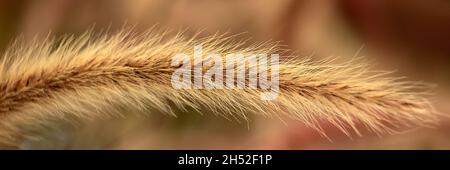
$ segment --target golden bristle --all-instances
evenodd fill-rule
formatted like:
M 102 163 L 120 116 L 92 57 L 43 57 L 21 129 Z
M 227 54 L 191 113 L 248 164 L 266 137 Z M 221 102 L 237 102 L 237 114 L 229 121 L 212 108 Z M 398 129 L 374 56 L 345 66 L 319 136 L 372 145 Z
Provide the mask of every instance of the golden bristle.
M 110 35 L 94 36 L 90 32 L 76 38 L 71 36 L 58 43 L 48 38 L 43 41 L 34 40 L 30 43 L 16 43 L 5 52 L 0 62 L 0 142 L 6 146 L 17 146 L 26 133 L 23 127 L 39 127 L 55 121 L 78 119 L 89 119 L 106 116 L 128 115 L 124 110 L 147 114 L 155 109 L 173 115 L 173 106 L 181 109 L 192 108 L 201 112 L 207 111 L 226 117 L 245 117 L 249 113 L 260 114 L 269 117 L 276 117 L 284 115 L 297 119 L 322 133 L 319 121 L 327 121 L 348 134 L 352 131 L 360 134 L 355 124 L 362 124 L 368 129 L 378 134 L 395 132 L 404 127 L 412 128 L 436 123 L 438 114 L 428 100 L 428 86 L 417 83 L 406 82 L 399 79 L 386 77 L 386 73 L 368 71 L 367 66 L 357 61 L 340 64 L 332 64 L 326 61 L 316 62 L 306 59 L 297 59 L 290 57 L 281 57 L 280 66 L 280 95 L 276 100 L 266 101 L 259 99 L 260 89 L 219 89 L 209 90 L 203 89 L 181 90 L 172 88 L 170 79 L 175 67 L 171 66 L 171 59 L 177 53 L 192 54 L 194 45 L 202 45 L 204 53 L 218 53 L 221 57 L 231 53 L 256 54 L 270 54 L 282 52 L 275 44 L 265 43 L 244 47 L 243 43 L 235 42 L 232 37 L 218 35 L 200 39 L 187 39 L 180 34 L 171 36 L 159 31 L 150 31 L 140 34 L 133 34 L 129 29 Z

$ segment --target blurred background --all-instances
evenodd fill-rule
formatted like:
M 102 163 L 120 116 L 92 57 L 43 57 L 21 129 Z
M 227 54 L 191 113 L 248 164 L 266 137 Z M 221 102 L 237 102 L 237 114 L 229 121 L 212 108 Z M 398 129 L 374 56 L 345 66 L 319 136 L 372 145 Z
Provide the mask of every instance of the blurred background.
M 396 70 L 397 75 L 406 76 L 408 80 L 421 81 L 437 84 L 434 100 L 437 109 L 445 113 L 450 113 L 450 1 L 446 0 L 261 0 L 63 0 L 0 0 L 0 51 L 3 51 L 14 38 L 19 35 L 30 38 L 39 33 L 51 32 L 57 35 L 81 33 L 95 24 L 95 30 L 104 28 L 119 29 L 125 24 L 137 24 L 137 29 L 146 29 L 156 24 L 176 30 L 189 27 L 189 31 L 203 30 L 205 35 L 227 31 L 233 34 L 246 32 L 245 36 L 252 37 L 252 41 L 280 41 L 294 51 L 301 57 L 313 54 L 315 59 L 333 56 L 346 60 L 358 54 L 364 56 L 375 63 L 375 68 L 385 70 Z M 115 149 L 450 149 L 450 121 L 445 120 L 436 128 L 414 130 L 399 134 L 380 137 L 369 133 L 361 137 L 357 136 L 348 137 L 331 127 L 326 130 L 332 141 L 322 137 L 315 131 L 307 128 L 301 123 L 287 119 L 285 124 L 277 119 L 269 119 L 253 116 L 250 122 L 229 120 L 213 116 L 183 113 L 176 118 L 156 113 L 147 116 L 109 119 L 84 122 L 75 126 L 64 124 L 44 134 L 45 139 L 37 141 L 25 141 L 23 148 L 88 149 L 110 148 Z

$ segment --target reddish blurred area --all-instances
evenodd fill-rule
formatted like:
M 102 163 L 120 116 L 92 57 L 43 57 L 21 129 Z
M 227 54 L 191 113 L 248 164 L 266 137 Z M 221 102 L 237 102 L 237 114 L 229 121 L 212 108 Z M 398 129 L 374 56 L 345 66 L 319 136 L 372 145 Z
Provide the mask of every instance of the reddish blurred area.
M 376 0 L 366 0 L 362 1 L 356 0 L 342 0 L 342 7 L 349 17 L 349 19 L 357 29 L 357 30 L 368 42 L 383 43 L 399 43 L 409 47 L 418 48 L 431 51 L 438 53 L 448 54 L 450 49 L 449 47 L 450 41 L 450 14 L 450 3 L 446 1 L 436 0 L 429 1 L 411 0 L 382 1 Z
M 397 75 L 405 75 L 410 79 L 438 84 L 435 101 L 437 108 L 445 113 L 450 113 L 450 1 L 442 0 L 279 0 L 101 0 L 84 1 L 79 0 L 0 0 L 0 47 L 2 51 L 15 36 L 22 35 L 29 38 L 39 33 L 46 33 L 50 31 L 57 35 L 83 32 L 94 24 L 96 29 L 106 28 L 119 29 L 126 23 L 131 25 L 136 24 L 138 29 L 145 29 L 156 24 L 177 30 L 189 27 L 191 31 L 204 30 L 205 34 L 228 31 L 234 33 L 248 32 L 245 36 L 252 37 L 254 41 L 280 40 L 301 57 L 314 53 L 316 58 L 339 56 L 344 60 L 351 58 L 363 47 L 357 55 L 363 55 L 375 62 L 378 69 L 397 70 Z M 158 117 L 168 124 L 175 124 L 185 121 L 203 126 L 180 126 L 188 130 L 174 132 L 167 129 L 167 125 L 141 126 L 132 125 L 131 129 L 113 138 L 99 139 L 94 129 L 108 130 L 97 126 L 89 125 L 76 132 L 74 136 L 94 136 L 92 140 L 99 141 L 120 140 L 113 145 L 94 145 L 100 147 L 105 146 L 119 148 L 169 148 L 282 149 L 395 149 L 399 148 L 420 149 L 430 148 L 441 149 L 450 149 L 450 122 L 443 119 L 442 126 L 430 129 L 421 129 L 397 135 L 379 137 L 368 134 L 366 136 L 349 138 L 335 129 L 331 128 L 327 130 L 333 143 L 321 136 L 316 132 L 295 121 L 287 121 L 289 125 L 284 125 L 281 121 L 258 118 L 249 123 L 250 130 L 245 125 L 228 122 L 222 119 L 186 116 L 177 119 L 164 117 Z M 116 124 L 106 123 L 112 129 L 130 125 L 121 121 L 112 121 Z M 69 146 L 86 147 L 88 142 L 81 142 L 77 138 L 78 143 Z M 205 125 L 216 127 L 204 130 Z M 48 146 L 48 144 L 40 143 L 35 146 Z M 230 132 L 229 127 L 233 130 L 242 132 Z M 173 133 L 177 135 L 168 135 L 164 133 Z M 133 118 L 127 121 L 136 122 Z

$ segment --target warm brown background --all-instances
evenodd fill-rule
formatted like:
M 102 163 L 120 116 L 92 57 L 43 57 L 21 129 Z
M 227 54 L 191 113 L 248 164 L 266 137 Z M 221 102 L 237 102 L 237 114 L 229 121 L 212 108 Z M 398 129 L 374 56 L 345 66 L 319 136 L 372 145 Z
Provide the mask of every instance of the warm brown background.
M 437 84 L 435 103 L 439 110 L 450 114 L 450 1 L 441 0 L 278 0 L 91 0 L 0 0 L 0 50 L 3 51 L 14 37 L 20 34 L 29 38 L 37 34 L 51 31 L 55 34 L 81 33 L 95 23 L 97 30 L 110 25 L 113 30 L 119 28 L 125 24 L 136 24 L 140 30 L 157 24 L 174 29 L 190 27 L 191 31 L 204 30 L 205 34 L 228 31 L 232 33 L 246 32 L 255 41 L 265 41 L 270 40 L 281 41 L 299 54 L 299 58 L 314 53 L 314 57 L 342 56 L 342 60 L 352 57 L 360 48 L 364 46 L 360 53 L 376 63 L 378 69 L 397 70 L 396 74 L 406 76 L 411 80 L 424 81 Z M 450 149 L 450 121 L 443 120 L 442 125 L 433 129 L 421 129 L 397 135 L 379 137 L 368 134 L 362 137 L 355 136 L 351 139 L 331 128 L 328 132 L 333 142 L 327 140 L 298 122 L 287 120 L 287 126 L 278 120 L 269 120 L 257 116 L 250 123 L 229 121 L 217 117 L 182 114 L 179 118 L 175 118 L 154 114 L 144 118 L 135 118 L 107 120 L 92 122 L 76 127 L 62 125 L 57 131 L 46 134 L 50 140 L 24 143 L 25 147 L 78 148 L 125 148 L 170 149 L 179 148 L 202 149 Z

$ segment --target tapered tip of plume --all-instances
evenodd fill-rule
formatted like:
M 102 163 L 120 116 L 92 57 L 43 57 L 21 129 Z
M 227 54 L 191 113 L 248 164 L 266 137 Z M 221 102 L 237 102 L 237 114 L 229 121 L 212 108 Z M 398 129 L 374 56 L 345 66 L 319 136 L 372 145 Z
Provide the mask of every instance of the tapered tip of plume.
M 109 116 L 125 116 L 130 113 L 148 114 L 155 110 L 174 115 L 174 107 L 183 110 L 190 108 L 206 114 L 211 113 L 226 117 L 245 117 L 250 113 L 276 118 L 287 116 L 298 120 L 322 133 L 321 122 L 330 123 L 349 135 L 353 132 L 360 134 L 359 128 L 364 128 L 378 134 L 393 133 L 403 129 L 432 125 L 439 119 L 440 113 L 435 110 L 429 99 L 429 86 L 391 77 L 384 72 L 370 71 L 365 63 L 360 60 L 339 64 L 333 64 L 327 61 L 314 61 L 300 57 L 284 56 L 285 52 L 274 43 L 265 43 L 248 45 L 243 41 L 236 41 L 233 36 L 217 35 L 204 38 L 187 38 L 181 34 L 171 35 L 164 31 L 153 30 L 142 33 L 133 33 L 129 28 L 117 33 L 105 33 L 101 35 L 85 34 L 78 37 L 69 36 L 57 41 L 47 38 L 43 40 L 35 40 L 31 43 L 15 43 L 0 58 L 0 142 L 9 145 L 16 145 L 32 131 L 43 126 L 51 126 L 52 122 L 80 120 Z M 181 65 L 172 65 L 172 58 L 178 53 L 193 55 L 195 45 L 202 45 L 203 54 L 216 53 L 222 61 L 227 54 L 281 54 L 279 64 L 279 96 L 273 100 L 261 100 L 260 94 L 266 90 L 257 88 L 229 89 L 177 89 L 172 86 L 171 77 Z M 244 70 L 248 71 L 262 66 L 258 63 L 245 65 Z M 220 67 L 224 73 L 226 67 L 235 63 L 225 63 Z M 204 57 L 199 62 L 208 62 L 212 58 Z M 245 82 L 249 82 L 249 76 L 244 76 Z

